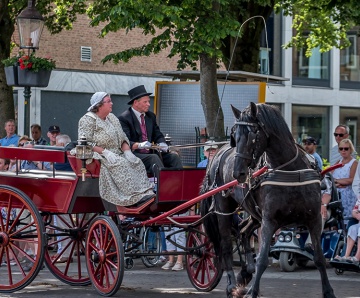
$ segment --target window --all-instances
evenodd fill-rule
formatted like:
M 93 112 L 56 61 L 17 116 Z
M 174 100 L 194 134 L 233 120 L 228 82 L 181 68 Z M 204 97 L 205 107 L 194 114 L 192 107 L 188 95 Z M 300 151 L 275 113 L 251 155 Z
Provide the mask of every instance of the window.
M 329 52 L 321 53 L 318 48 L 313 49 L 311 57 L 305 57 L 306 49 L 300 49 L 299 51 L 294 48 L 293 51 L 293 84 L 298 85 L 315 86 L 330 87 L 330 56 Z
M 302 144 L 302 140 L 310 136 L 316 139 L 318 144 L 317 147 L 317 153 L 323 158 L 328 159 L 329 149 L 329 108 L 320 106 L 312 106 L 292 105 L 292 133 L 295 139 L 298 144 Z
M 359 57 L 358 55 L 359 51 L 359 39 L 355 33 L 349 33 L 348 38 L 350 42 L 350 46 L 340 51 L 340 88 L 347 89 L 360 89 L 360 80 Z

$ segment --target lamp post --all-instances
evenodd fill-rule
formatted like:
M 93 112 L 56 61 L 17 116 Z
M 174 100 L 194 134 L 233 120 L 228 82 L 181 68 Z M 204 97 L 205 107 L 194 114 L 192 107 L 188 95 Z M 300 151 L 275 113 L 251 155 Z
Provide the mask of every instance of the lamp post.
M 39 48 L 39 43 L 41 35 L 43 30 L 44 24 L 44 19 L 40 12 L 35 8 L 36 0 L 28 0 L 28 7 L 19 14 L 17 18 L 17 22 L 20 40 L 20 49 L 28 49 L 30 55 L 30 50 L 34 51 Z M 26 86 L 23 93 L 24 95 L 24 134 L 29 134 L 30 126 L 30 108 L 31 88 L 30 86 Z

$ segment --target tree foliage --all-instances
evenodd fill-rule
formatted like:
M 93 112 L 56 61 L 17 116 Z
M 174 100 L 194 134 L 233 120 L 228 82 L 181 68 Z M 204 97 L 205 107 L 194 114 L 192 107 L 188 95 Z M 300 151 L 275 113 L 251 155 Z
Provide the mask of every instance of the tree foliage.
M 37 0 L 37 9 L 45 16 L 45 23 L 51 33 L 57 33 L 64 29 L 71 29 L 77 15 L 86 12 L 92 18 L 91 25 L 101 27 L 101 38 L 109 33 L 124 29 L 127 33 L 136 28 L 141 29 L 143 34 L 150 37 L 144 44 L 115 53 L 110 53 L 103 59 L 104 63 L 110 61 L 117 63 L 121 61 L 127 62 L 135 56 L 148 56 L 168 48 L 170 58 L 178 57 L 178 69 L 190 68 L 195 69 L 200 64 L 202 103 L 208 128 L 213 126 L 213 119 L 217 118 L 222 122 L 222 115 L 218 96 L 212 85 L 216 83 L 216 68 L 222 64 L 231 70 L 241 70 L 257 72 L 261 32 L 265 29 L 261 18 L 252 18 L 260 15 L 266 20 L 273 12 L 286 14 L 293 17 L 294 37 L 283 46 L 286 48 L 292 46 L 306 49 L 309 56 L 315 47 L 323 52 L 335 47 L 342 48 L 349 45 L 345 33 L 355 25 L 359 25 L 360 3 L 356 0 L 189 0 L 101 0 L 86 2 L 82 0 Z M 11 42 L 16 17 L 27 5 L 27 0 L 0 0 L 0 61 L 10 56 Z M 11 107 L 11 90 L 5 83 L 3 67 L 0 66 L 0 125 L 14 111 Z M 218 124 L 217 131 L 210 131 L 211 135 L 222 136 L 225 130 Z M 244 24 L 241 33 L 238 29 Z M 243 23 L 252 17 L 250 22 Z M 235 56 L 230 60 L 233 52 Z
M 86 0 L 57 0 L 53 1 L 49 0 L 38 0 L 36 3 L 36 7 L 44 17 L 45 21 L 45 25 L 49 30 L 53 34 L 61 32 L 64 29 L 70 29 L 78 14 L 83 14 L 86 12 L 87 4 Z M 28 0 L 0 0 L 0 61 L 10 58 L 12 48 L 16 45 L 11 39 L 15 30 L 15 23 L 17 15 L 26 8 L 28 4 Z M 6 83 L 4 69 L 4 65 L 0 62 L 0 128 L 6 120 L 14 117 L 14 108 L 12 87 L 9 87 Z

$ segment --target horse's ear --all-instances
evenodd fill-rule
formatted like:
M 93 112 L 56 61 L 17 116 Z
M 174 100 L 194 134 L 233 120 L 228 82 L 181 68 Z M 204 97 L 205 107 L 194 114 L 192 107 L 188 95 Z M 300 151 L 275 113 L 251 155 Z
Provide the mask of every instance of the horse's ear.
M 236 108 L 232 105 L 231 106 L 232 110 L 234 115 L 236 119 L 240 118 L 241 111 Z
M 257 106 L 254 102 L 250 102 L 251 112 L 252 117 L 255 118 L 256 118 L 257 112 Z

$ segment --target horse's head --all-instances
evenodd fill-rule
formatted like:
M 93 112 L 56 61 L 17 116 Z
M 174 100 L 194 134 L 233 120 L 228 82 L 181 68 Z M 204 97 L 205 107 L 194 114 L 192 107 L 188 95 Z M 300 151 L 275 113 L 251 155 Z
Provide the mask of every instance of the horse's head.
M 233 177 L 241 183 L 245 182 L 248 172 L 248 168 L 254 168 L 259 160 L 260 156 L 264 153 L 267 142 L 267 135 L 257 117 L 257 108 L 256 104 L 252 103 L 244 111 L 240 111 L 231 105 L 236 121 L 231 134 L 231 146 L 236 148 L 236 152 L 234 166 Z

